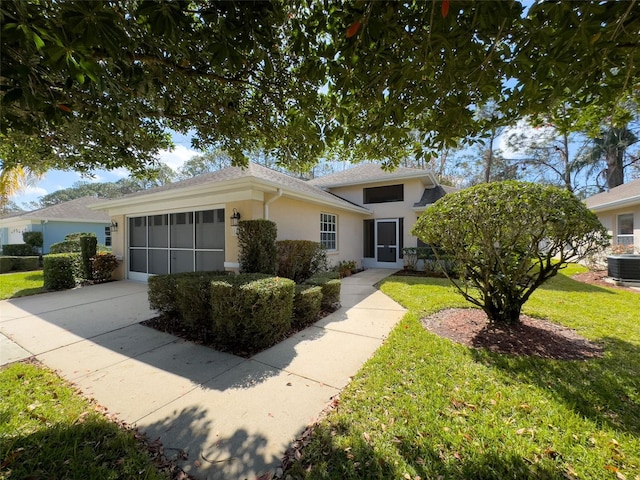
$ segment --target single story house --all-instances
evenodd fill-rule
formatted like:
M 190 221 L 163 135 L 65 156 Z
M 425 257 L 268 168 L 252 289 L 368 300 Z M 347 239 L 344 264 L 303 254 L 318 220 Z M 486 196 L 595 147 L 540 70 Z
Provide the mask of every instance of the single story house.
M 628 248 L 633 246 L 636 251 L 640 251 L 640 178 L 613 188 L 608 191 L 586 198 L 586 204 L 597 216 L 612 237 L 612 245 L 619 245 Z
M 112 226 L 112 251 L 122 262 L 114 277 L 146 280 L 149 275 L 202 270 L 238 270 L 238 244 L 234 224 L 237 220 L 268 219 L 276 222 L 279 240 L 291 239 L 317 241 L 326 247 L 328 259 L 333 266 L 344 260 L 352 260 L 364 267 L 402 268 L 402 247 L 417 246 L 417 239 L 409 233 L 414 222 L 426 207 L 452 189 L 440 186 L 432 171 L 401 167 L 392 172 L 384 171 L 378 164 L 362 164 L 341 172 L 306 181 L 250 162 L 246 168 L 232 167 L 96 204 L 90 207 L 108 213 Z
M 49 253 L 50 245 L 63 241 L 67 234 L 80 232 L 95 233 L 99 243 L 110 247 L 111 239 L 110 231 L 111 223 L 110 217 L 105 212 L 92 209 L 88 206 L 104 201 L 95 197 L 88 196 L 28 212 L 24 212 L 6 215 L 0 218 L 0 246 L 7 244 L 24 244 L 22 234 L 27 231 L 42 232 L 43 236 L 43 254 Z

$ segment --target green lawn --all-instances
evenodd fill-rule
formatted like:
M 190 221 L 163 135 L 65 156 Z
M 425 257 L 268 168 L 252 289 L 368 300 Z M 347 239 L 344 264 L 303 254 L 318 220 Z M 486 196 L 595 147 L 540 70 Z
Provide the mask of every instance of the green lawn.
M 0 275 L 0 300 L 17 297 L 36 294 L 43 292 L 43 273 L 40 269 L 39 271 L 8 273 Z
M 125 429 L 110 421 L 92 405 L 52 372 L 44 368 L 31 364 L 18 363 L 0 370 L 0 479 L 97 479 L 160 479 L 166 477 L 158 472 L 147 453 L 140 447 L 131 431 Z
M 617 479 L 640 480 L 640 294 L 577 283 L 566 276 L 578 272 L 580 267 L 573 266 L 538 290 L 524 308 L 525 314 L 548 318 L 571 328 L 606 347 L 603 358 L 586 361 L 562 361 L 504 355 L 470 349 L 425 331 L 418 319 L 441 308 L 470 306 L 443 280 L 408 277 L 390 277 L 381 284 L 380 289 L 410 310 L 385 343 L 341 395 L 338 406 L 317 428 L 310 444 L 302 450 L 302 458 L 287 471 L 295 478 L 324 479 L 362 478 L 417 479 Z

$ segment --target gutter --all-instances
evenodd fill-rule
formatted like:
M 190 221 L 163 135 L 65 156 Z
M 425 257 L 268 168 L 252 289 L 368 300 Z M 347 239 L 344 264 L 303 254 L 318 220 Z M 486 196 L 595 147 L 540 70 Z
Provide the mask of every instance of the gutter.
M 627 198 L 613 201 L 607 203 L 601 204 L 587 208 L 595 212 L 611 210 L 629 205 L 640 204 L 640 196 L 635 196 Z

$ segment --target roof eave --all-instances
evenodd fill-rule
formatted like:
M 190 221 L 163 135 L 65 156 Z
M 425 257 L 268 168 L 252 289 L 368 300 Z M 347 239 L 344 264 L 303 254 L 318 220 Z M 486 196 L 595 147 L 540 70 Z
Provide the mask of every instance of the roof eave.
M 277 182 L 270 181 L 254 176 L 247 176 L 240 178 L 220 181 L 182 188 L 165 190 L 160 192 L 145 194 L 134 197 L 115 199 L 87 206 L 95 210 L 106 210 L 129 206 L 133 203 L 145 203 L 158 202 L 180 196 L 195 196 L 201 193 L 210 193 L 213 185 L 216 192 L 221 193 L 232 189 L 253 188 L 264 189 L 272 194 L 281 188 L 284 195 L 290 197 L 309 201 L 311 197 L 314 202 L 362 214 L 371 214 L 371 211 L 363 207 L 353 206 L 337 199 L 333 201 L 320 195 L 309 194 L 297 191 Z
M 601 211 L 605 211 L 618 208 L 636 204 L 640 205 L 640 195 L 631 197 L 610 202 L 592 206 L 587 207 L 595 212 Z

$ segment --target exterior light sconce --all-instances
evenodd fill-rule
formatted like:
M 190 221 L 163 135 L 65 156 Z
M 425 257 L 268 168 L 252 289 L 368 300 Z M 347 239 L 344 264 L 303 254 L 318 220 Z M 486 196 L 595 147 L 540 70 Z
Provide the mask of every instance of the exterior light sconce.
M 230 225 L 232 229 L 234 235 L 237 235 L 237 231 L 238 223 L 241 217 L 240 213 L 234 208 L 232 214 L 230 218 Z
M 238 221 L 240 220 L 241 216 L 239 212 L 234 207 L 233 212 L 233 213 L 230 218 L 231 223 L 229 224 L 233 227 L 237 227 L 238 225 Z
M 118 224 L 117 222 L 112 220 L 111 223 L 110 228 L 111 232 L 117 232 L 118 230 Z

